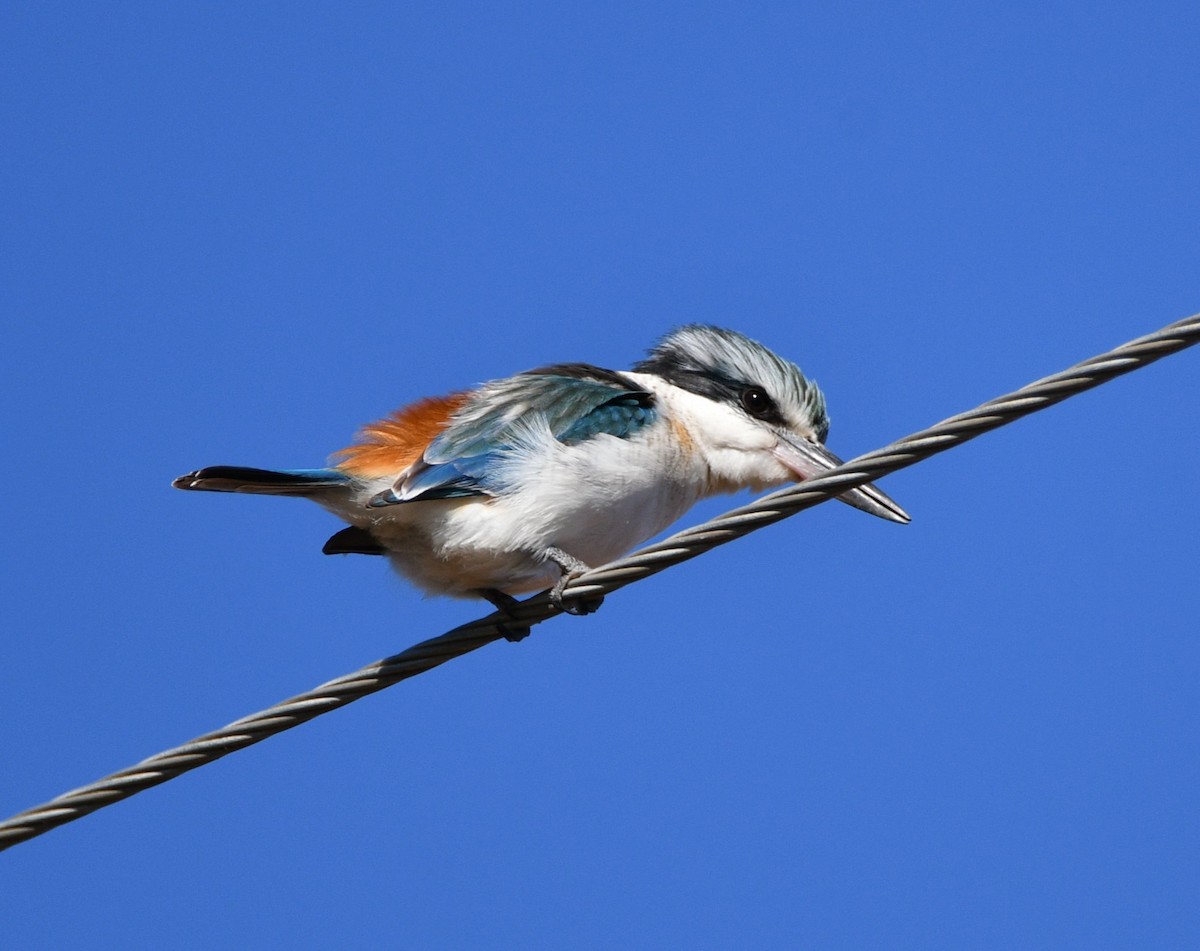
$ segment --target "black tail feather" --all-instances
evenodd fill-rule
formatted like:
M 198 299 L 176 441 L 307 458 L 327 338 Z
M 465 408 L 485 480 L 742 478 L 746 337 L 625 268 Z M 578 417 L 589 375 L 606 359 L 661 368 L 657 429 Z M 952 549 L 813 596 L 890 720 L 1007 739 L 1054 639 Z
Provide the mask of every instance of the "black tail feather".
M 324 489 L 347 485 L 349 478 L 337 470 L 327 469 L 301 470 L 270 470 L 247 467 L 227 466 L 211 466 L 189 473 L 174 480 L 172 485 L 178 489 L 261 494 L 305 496 L 314 494 Z
M 325 555 L 348 554 L 381 555 L 386 554 L 386 548 L 376 540 L 374 536 L 368 531 L 354 526 L 350 526 L 334 534 L 325 544 L 322 550 Z

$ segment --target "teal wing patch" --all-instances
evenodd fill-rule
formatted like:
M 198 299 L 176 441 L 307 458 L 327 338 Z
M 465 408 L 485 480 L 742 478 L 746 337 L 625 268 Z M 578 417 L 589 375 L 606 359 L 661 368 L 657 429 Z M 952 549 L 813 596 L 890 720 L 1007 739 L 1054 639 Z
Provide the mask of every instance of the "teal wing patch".
M 626 439 L 657 418 L 653 395 L 622 375 L 575 363 L 526 373 L 483 386 L 427 449 L 421 462 L 401 483 L 376 497 L 372 505 L 385 505 L 400 502 L 496 494 L 503 488 L 496 474 L 501 465 L 520 450 L 517 432 L 532 422 L 542 423 L 564 445 L 578 445 L 603 434 Z

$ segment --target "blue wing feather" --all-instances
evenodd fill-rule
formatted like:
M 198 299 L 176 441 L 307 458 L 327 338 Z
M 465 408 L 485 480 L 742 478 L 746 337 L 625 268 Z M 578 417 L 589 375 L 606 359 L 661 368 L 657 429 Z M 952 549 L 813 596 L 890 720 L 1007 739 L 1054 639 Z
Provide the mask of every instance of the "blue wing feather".
M 603 434 L 628 439 L 655 418 L 654 396 L 619 374 L 583 365 L 571 365 L 523 374 L 483 386 L 425 452 L 422 463 L 391 491 L 382 493 L 373 504 L 380 505 L 402 502 L 496 494 L 499 487 L 495 478 L 498 467 L 517 450 L 519 430 L 527 429 L 532 421 L 544 424 L 557 440 L 566 445 L 578 445 Z
M 651 421 L 655 412 L 652 407 L 646 405 L 640 394 L 618 397 L 598 406 L 576 420 L 562 432 L 556 435 L 561 442 L 571 445 L 586 441 L 598 435 L 607 434 L 626 439 Z
M 403 498 L 396 497 L 391 501 L 408 501 L 457 498 L 489 494 L 485 486 L 489 469 L 498 461 L 499 453 L 493 452 L 449 461 L 423 468 L 405 481 Z

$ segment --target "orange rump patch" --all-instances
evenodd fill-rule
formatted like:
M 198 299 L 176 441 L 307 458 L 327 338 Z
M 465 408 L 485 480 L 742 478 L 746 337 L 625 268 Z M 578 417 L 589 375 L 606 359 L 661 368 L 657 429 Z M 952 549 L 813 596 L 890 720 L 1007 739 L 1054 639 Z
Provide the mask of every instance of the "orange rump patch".
M 397 475 L 418 460 L 428 446 L 447 426 L 451 417 L 466 401 L 467 393 L 456 393 L 448 396 L 423 399 L 400 409 L 383 419 L 367 425 L 359 433 L 360 442 L 334 454 L 337 468 L 359 477 L 368 478 Z

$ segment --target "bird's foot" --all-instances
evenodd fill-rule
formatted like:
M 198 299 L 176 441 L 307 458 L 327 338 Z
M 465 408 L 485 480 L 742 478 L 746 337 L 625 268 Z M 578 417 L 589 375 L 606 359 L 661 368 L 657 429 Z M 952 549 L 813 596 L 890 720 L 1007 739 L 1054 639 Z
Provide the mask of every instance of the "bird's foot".
M 545 552 L 545 557 L 559 566 L 562 574 L 549 593 L 549 599 L 554 606 L 569 614 L 577 616 L 586 615 L 597 611 L 603 603 L 603 595 L 587 597 L 574 596 L 568 601 L 564 599 L 564 592 L 570 582 L 590 570 L 590 566 L 566 552 L 556 547 L 548 547 Z
M 496 589 L 482 589 L 478 593 L 488 601 L 500 612 L 505 615 L 506 621 L 498 622 L 496 626 L 500 634 L 510 642 L 518 642 L 529 636 L 531 629 L 529 624 L 517 620 L 514 616 L 514 610 L 521 602 L 517 599 Z

